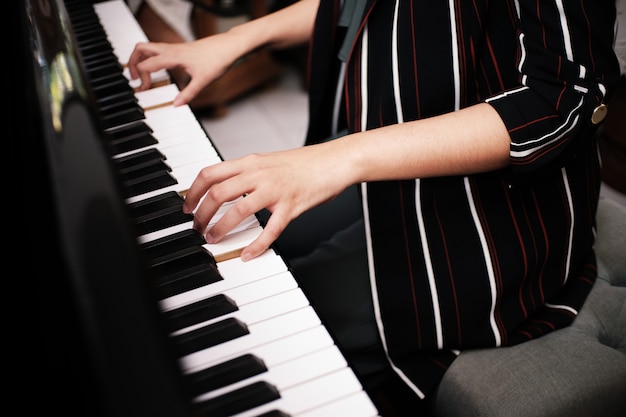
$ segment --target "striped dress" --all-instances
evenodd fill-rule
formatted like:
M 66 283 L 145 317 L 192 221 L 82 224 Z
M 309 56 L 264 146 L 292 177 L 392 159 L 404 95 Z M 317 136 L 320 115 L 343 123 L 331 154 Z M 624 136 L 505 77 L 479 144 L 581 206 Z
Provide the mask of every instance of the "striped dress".
M 614 0 L 368 0 L 349 30 L 340 23 L 341 1 L 321 0 L 310 50 L 310 121 L 307 143 L 315 143 L 344 129 L 356 132 L 449 112 L 481 102 L 489 102 L 501 116 L 511 136 L 509 168 L 475 175 L 366 183 L 361 186 L 367 236 L 371 282 L 380 332 L 389 361 L 396 373 L 422 398 L 435 386 L 456 356 L 464 349 L 518 344 L 571 324 L 595 281 L 594 221 L 600 186 L 600 165 L 592 120 L 593 111 L 606 100 L 619 76 L 619 66 L 613 50 L 615 7 Z

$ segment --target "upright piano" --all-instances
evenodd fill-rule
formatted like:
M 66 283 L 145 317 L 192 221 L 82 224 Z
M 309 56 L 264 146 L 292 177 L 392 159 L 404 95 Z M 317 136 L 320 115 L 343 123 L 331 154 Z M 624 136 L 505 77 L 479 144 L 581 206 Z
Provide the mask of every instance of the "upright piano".
M 124 65 L 133 45 L 144 36 L 123 1 L 49 0 L 25 0 L 13 3 L 19 23 L 18 52 L 13 61 L 15 94 L 11 105 L 28 122 L 13 133 L 10 142 L 17 145 L 20 185 L 19 209 L 29 242 L 24 274 L 31 296 L 26 303 L 35 306 L 28 318 L 32 355 L 21 373 L 29 392 L 24 410 L 90 416 L 234 416 L 367 417 L 379 414 L 280 255 L 271 249 L 257 259 L 244 264 L 235 254 L 263 230 L 254 215 L 218 244 L 209 245 L 191 227 L 193 215 L 185 215 L 180 208 L 186 188 L 202 166 L 221 161 L 221 156 L 188 106 L 174 107 L 170 103 L 177 90 L 165 73 L 154 73 L 154 89 L 137 93 Z

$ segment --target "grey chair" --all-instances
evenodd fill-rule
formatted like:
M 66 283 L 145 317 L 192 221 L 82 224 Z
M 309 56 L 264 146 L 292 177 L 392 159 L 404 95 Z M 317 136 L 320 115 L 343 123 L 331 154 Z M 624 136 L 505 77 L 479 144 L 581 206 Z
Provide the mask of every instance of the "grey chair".
M 577 417 L 626 417 L 626 208 L 611 200 L 601 198 L 597 216 L 597 235 L 598 279 L 579 314 L 571 326 L 556 331 L 541 338 L 513 347 L 462 352 L 444 376 L 433 402 L 435 417 L 463 417 L 467 416 L 496 417 Z

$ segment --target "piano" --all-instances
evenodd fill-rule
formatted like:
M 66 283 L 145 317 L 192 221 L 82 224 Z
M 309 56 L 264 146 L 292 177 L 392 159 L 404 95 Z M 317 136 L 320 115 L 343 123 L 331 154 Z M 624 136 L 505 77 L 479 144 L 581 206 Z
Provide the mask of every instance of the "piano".
M 135 43 L 146 39 L 123 0 L 102 1 L 70 0 L 23 0 L 17 7 L 19 52 L 14 63 L 16 91 L 13 105 L 28 121 L 10 141 L 18 145 L 24 229 L 21 235 L 30 237 L 25 273 L 32 296 L 26 303 L 35 305 L 35 319 L 26 320 L 36 355 L 25 361 L 30 400 L 23 408 L 88 416 L 327 417 L 340 416 L 363 417 L 378 416 L 378 411 L 299 286 L 285 261 L 272 249 L 253 261 L 243 263 L 236 254 L 263 229 L 254 215 L 218 244 L 207 244 L 191 227 L 193 215 L 184 215 L 180 209 L 185 191 L 201 167 L 223 159 L 188 106 L 174 108 L 170 102 L 178 90 L 165 72 L 153 74 L 154 88 L 137 93 L 124 65 Z

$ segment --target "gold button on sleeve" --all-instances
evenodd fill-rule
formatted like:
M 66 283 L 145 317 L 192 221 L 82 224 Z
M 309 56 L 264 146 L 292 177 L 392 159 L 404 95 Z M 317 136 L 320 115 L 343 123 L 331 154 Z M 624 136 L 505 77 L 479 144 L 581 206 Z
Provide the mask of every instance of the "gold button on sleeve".
M 592 123 L 597 125 L 598 124 L 602 122 L 605 118 L 607 114 L 608 109 L 606 105 L 603 103 L 594 109 L 591 119 Z

